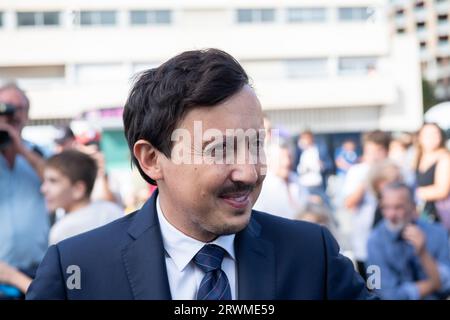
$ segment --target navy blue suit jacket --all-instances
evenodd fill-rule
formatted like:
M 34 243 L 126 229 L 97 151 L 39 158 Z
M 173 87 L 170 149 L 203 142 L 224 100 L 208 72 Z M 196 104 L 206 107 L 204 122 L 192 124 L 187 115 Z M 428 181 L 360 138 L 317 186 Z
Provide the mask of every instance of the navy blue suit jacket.
M 26 299 L 171 299 L 170 291 L 165 263 L 165 253 L 155 205 L 156 191 L 142 209 L 102 227 L 63 241 L 49 248 L 26 295 Z M 289 220 L 253 210 L 249 225 L 235 236 L 235 245 L 237 265 L 238 299 L 363 299 L 370 298 L 363 281 L 355 272 L 351 261 L 340 255 L 337 243 L 325 228 L 309 223 Z M 68 267 L 74 264 L 80 268 L 81 288 L 69 289 L 66 284 L 73 272 Z

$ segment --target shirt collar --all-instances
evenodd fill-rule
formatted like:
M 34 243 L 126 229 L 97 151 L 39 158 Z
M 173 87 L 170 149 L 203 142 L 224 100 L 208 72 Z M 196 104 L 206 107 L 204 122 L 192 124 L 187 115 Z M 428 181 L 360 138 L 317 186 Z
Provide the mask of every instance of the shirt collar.
M 180 272 L 186 267 L 196 254 L 206 243 L 203 242 L 190 237 L 180 231 L 169 222 L 164 215 L 160 206 L 159 196 L 157 196 L 156 203 L 156 208 L 161 230 L 164 248 L 175 264 Z M 222 247 L 233 260 L 235 260 L 234 242 L 235 234 L 219 236 L 212 242 L 207 244 L 215 244 Z

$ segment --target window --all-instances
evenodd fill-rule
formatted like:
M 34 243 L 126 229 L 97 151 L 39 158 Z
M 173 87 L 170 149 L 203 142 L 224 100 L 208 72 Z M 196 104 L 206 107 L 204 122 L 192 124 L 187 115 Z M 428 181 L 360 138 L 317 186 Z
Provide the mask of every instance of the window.
M 449 36 L 445 35 L 446 36 L 440 36 L 438 37 L 438 41 L 439 45 L 448 45 L 449 43 Z
M 0 12 L 0 29 L 3 25 L 3 14 L 4 13 Z
M 275 10 L 273 9 L 238 9 L 237 12 L 237 19 L 238 23 L 261 23 L 274 22 L 275 20 Z
M 421 51 L 422 50 L 426 50 L 427 45 L 426 42 L 422 41 L 424 42 L 420 42 L 420 45 L 419 43 L 420 46 Z
M 116 23 L 116 12 L 114 11 L 81 11 L 80 14 L 80 25 L 115 25 Z
M 57 12 L 44 12 L 43 15 L 43 24 L 46 25 L 59 25 L 59 13 Z
M 143 25 L 148 24 L 148 22 L 147 11 L 131 11 L 130 14 L 130 23 L 133 25 Z
M 374 14 L 374 10 L 372 8 L 366 7 L 345 7 L 343 8 L 339 8 L 339 20 L 344 21 L 366 21 Z
M 288 14 L 288 22 L 324 22 L 326 19 L 326 9 L 324 8 L 289 8 L 287 12 Z
M 444 57 L 440 56 L 442 57 L 437 57 L 436 59 L 436 63 L 441 66 L 445 66 L 449 64 L 450 62 L 450 58 L 446 57 Z
M 404 34 L 405 33 L 405 29 L 403 28 L 399 28 L 395 31 L 399 34 Z
M 171 12 L 168 10 L 134 10 L 130 12 L 130 23 L 133 25 L 137 25 L 158 24 L 171 24 Z
M 405 10 L 403 9 L 397 9 L 395 13 L 396 16 L 400 17 L 404 16 Z
M 322 77 L 326 77 L 328 73 L 327 70 L 327 66 L 328 58 L 308 58 L 306 59 L 302 59 L 290 60 L 286 62 L 287 72 L 287 76 L 290 78 L 305 78 Z
M 49 11 L 47 12 L 17 12 L 17 24 L 19 27 L 36 26 L 55 26 L 60 25 L 60 13 L 53 11 Z
M 424 8 L 425 6 L 425 2 L 423 1 L 418 1 L 415 3 L 415 7 L 418 8 Z
M 438 24 L 447 24 L 448 22 L 448 14 L 441 14 L 443 15 L 438 15 Z
M 416 27 L 417 31 L 421 31 L 426 29 L 426 23 L 424 22 L 418 22 L 417 24 L 416 22 Z
M 344 75 L 365 75 L 376 71 L 377 59 L 374 57 L 345 57 L 339 59 L 339 74 Z
M 17 22 L 18 26 L 32 26 L 37 24 L 36 21 L 36 13 L 34 12 L 18 12 L 17 15 Z

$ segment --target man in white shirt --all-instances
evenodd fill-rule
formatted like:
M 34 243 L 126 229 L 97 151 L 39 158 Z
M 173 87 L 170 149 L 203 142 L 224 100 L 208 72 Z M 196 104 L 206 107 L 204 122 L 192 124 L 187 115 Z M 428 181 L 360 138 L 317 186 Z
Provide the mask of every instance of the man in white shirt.
M 160 224 L 163 242 L 166 253 L 165 258 L 166 265 L 168 272 L 168 279 L 172 294 L 172 299 L 183 300 L 195 300 L 197 289 L 200 285 L 204 275 L 200 268 L 196 268 L 194 263 L 190 263 L 196 254 L 204 246 L 204 242 L 192 238 L 181 232 L 169 223 L 162 212 L 158 197 L 156 204 L 157 213 Z M 236 261 L 234 245 L 235 234 L 232 234 L 219 237 L 210 243 L 217 245 L 225 249 L 227 254 L 223 257 L 222 268 L 229 281 L 230 288 L 232 299 L 236 299 Z
M 268 163 L 267 175 L 264 181 L 260 196 L 254 205 L 254 209 L 275 214 L 285 218 L 294 219 L 301 212 L 305 209 L 309 199 L 309 194 L 306 188 L 299 184 L 297 175 L 291 171 L 292 163 L 292 153 L 289 147 L 285 142 L 280 145 L 278 144 L 271 146 L 267 153 Z
M 352 250 L 357 263 L 358 270 L 363 277 L 365 277 L 365 262 L 367 258 L 367 243 L 374 221 L 377 204 L 377 200 L 373 191 L 370 186 L 369 175 L 370 170 L 374 165 L 387 158 L 390 139 L 390 134 L 377 130 L 364 134 L 363 139 L 363 149 L 362 162 L 351 167 L 346 176 L 345 182 L 343 187 L 344 203 L 345 208 L 352 214 L 352 221 L 351 240 Z
M 321 188 L 322 184 L 322 178 L 321 171 L 322 165 L 321 160 L 319 156 L 319 151 L 317 145 L 315 145 L 312 139 L 312 134 L 308 132 L 309 133 L 302 133 L 301 139 L 303 149 L 297 169 L 300 176 L 300 184 L 305 187 L 310 188 Z
M 299 176 L 299 182 L 301 186 L 307 189 L 310 194 L 320 197 L 322 202 L 329 206 L 329 199 L 326 193 L 328 177 L 333 170 L 333 164 L 324 145 L 321 149 L 314 139 L 314 134 L 308 130 L 300 134 L 296 148 L 296 153 L 294 162 L 297 166 L 295 168 Z

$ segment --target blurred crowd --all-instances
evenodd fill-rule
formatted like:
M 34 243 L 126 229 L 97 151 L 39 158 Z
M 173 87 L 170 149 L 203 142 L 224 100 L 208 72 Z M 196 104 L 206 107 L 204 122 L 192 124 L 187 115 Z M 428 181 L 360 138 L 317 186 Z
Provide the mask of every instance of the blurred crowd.
M 58 127 L 54 143 L 54 150 L 48 150 L 22 138 L 22 131 L 28 120 L 30 104 L 26 94 L 14 84 L 8 84 L 0 88 L 0 298 L 22 298 L 30 283 L 40 262 L 49 246 L 70 237 L 104 225 L 140 207 L 151 193 L 151 188 L 145 186 L 125 199 L 113 187 L 105 165 L 105 157 L 100 148 L 99 140 L 95 137 L 89 138 L 76 136 L 69 126 Z
M 282 213 L 285 218 L 304 220 L 321 224 L 329 228 L 341 245 L 342 253 L 352 259 L 356 269 L 363 278 L 370 280 L 366 270 L 379 270 L 380 288 L 374 288 L 383 299 L 441 299 L 450 296 L 450 262 L 448 233 L 450 226 L 450 154 L 446 145 L 447 139 L 445 132 L 435 123 L 426 123 L 415 133 L 391 133 L 378 130 L 362 133 L 361 141 L 345 140 L 333 154 L 325 146 L 315 142 L 314 135 L 311 131 L 304 131 L 297 137 L 283 137 L 275 144 L 267 141 L 268 172 L 261 195 L 253 208 L 275 214 Z M 266 130 L 272 130 L 270 120 L 266 119 Z
M 254 209 L 285 217 L 320 224 L 330 229 L 341 246 L 341 251 L 354 262 L 355 268 L 367 280 L 372 275 L 366 272 L 370 266 L 378 266 L 381 271 L 381 288 L 374 288 L 383 299 L 441 299 L 450 296 L 450 261 L 448 232 L 450 228 L 450 158 L 445 132 L 436 124 L 426 123 L 415 133 L 390 133 L 377 130 L 363 133 L 360 140 L 347 139 L 335 150 L 330 150 L 326 145 L 316 142 L 314 132 L 306 130 L 297 135 L 284 135 L 275 140 L 270 119 L 265 117 L 266 136 L 265 147 L 267 159 L 267 173 L 260 196 L 255 204 Z M 22 298 L 48 246 L 72 236 L 104 225 L 140 207 L 153 191 L 148 185 L 125 197 L 113 190 L 98 141 L 80 141 L 69 127 L 60 127 L 55 150 L 46 150 L 21 138 L 22 130 L 28 121 L 29 101 L 24 92 L 12 83 L 0 88 L 0 298 Z

